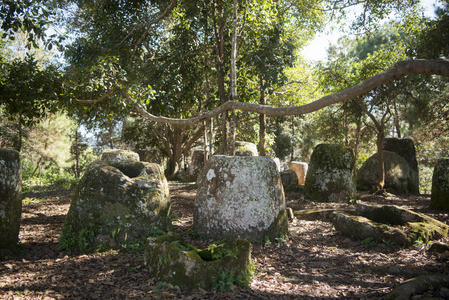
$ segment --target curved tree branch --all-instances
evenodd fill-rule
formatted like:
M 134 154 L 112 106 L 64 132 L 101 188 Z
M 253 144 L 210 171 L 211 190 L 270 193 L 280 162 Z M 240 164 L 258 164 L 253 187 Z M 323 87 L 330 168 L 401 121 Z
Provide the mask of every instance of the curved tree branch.
M 178 119 L 152 115 L 141 106 L 124 90 L 120 90 L 121 95 L 125 98 L 126 102 L 135 109 L 140 116 L 154 122 L 182 125 L 190 125 L 195 124 L 218 115 L 228 110 L 235 109 L 254 112 L 271 116 L 279 116 L 300 115 L 313 112 L 330 105 L 346 101 L 364 94 L 376 87 L 407 75 L 414 74 L 429 74 L 449 77 L 449 61 L 437 60 L 408 60 L 398 62 L 391 68 L 364 81 L 354 86 L 336 93 L 321 98 L 311 103 L 299 106 L 285 107 L 275 107 L 264 105 L 234 101 L 228 101 L 211 111 L 205 112 L 198 116 L 186 119 Z
M 74 101 L 78 103 L 87 104 L 94 104 L 100 102 L 113 95 L 117 93 L 117 91 L 113 90 L 110 91 L 104 94 L 99 98 L 90 100 L 80 100 L 76 98 L 74 98 Z

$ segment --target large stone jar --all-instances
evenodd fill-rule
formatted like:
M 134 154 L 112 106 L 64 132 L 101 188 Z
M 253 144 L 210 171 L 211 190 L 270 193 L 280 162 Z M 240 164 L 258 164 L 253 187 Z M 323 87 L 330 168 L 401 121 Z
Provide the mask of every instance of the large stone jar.
M 305 182 L 305 191 L 308 197 L 315 201 L 324 202 L 345 202 L 355 199 L 356 189 L 355 155 L 351 148 L 338 145 L 328 144 L 321 144 L 316 146 L 312 154 Z
M 13 248 L 17 245 L 20 227 L 22 203 L 21 190 L 22 189 L 20 157 L 19 152 L 14 150 L 0 149 L 0 248 Z
M 170 201 L 168 184 L 161 167 L 157 164 L 145 162 L 125 161 L 115 161 L 98 161 L 91 164 L 79 184 L 71 203 L 64 227 L 62 241 L 65 246 L 72 246 L 81 250 L 92 248 L 118 248 L 144 241 L 148 236 L 171 228 L 170 211 Z
M 416 184 L 417 173 L 412 170 L 408 162 L 400 155 L 394 152 L 385 151 L 383 152 L 385 175 L 385 183 L 384 188 L 389 192 L 395 194 L 415 194 L 419 192 L 419 185 Z M 357 185 L 366 188 L 375 188 L 378 183 L 378 156 L 377 153 L 366 160 L 359 169 L 357 175 Z
M 195 202 L 194 219 L 194 228 L 199 235 L 206 238 L 219 239 L 225 238 L 229 239 L 242 238 L 253 242 L 263 240 L 266 236 L 274 238 L 287 233 L 288 225 L 283 187 L 273 160 L 269 157 L 251 156 L 243 157 L 218 155 L 211 158 L 205 166 L 203 172 L 199 175 L 198 192 Z

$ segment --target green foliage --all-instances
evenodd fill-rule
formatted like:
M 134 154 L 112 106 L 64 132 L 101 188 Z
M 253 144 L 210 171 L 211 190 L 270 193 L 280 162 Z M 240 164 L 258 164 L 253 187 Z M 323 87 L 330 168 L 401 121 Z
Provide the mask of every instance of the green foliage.
M 3 65 L 5 74 L 5 78 L 3 82 L 0 86 L 0 102 L 3 107 L 5 116 L 11 120 L 17 121 L 22 125 L 28 126 L 36 124 L 41 119 L 46 117 L 50 113 L 55 113 L 61 109 L 60 102 L 56 101 L 62 93 L 62 76 L 57 66 L 53 65 L 40 65 L 36 59 L 32 56 L 27 55 L 23 60 L 19 59 L 15 59 L 11 62 Z
M 184 251 L 188 251 L 192 250 L 191 248 L 183 244 L 178 240 L 175 241 L 173 241 L 169 243 L 179 248 Z
M 281 243 L 286 243 L 288 239 L 288 237 L 282 234 L 281 234 L 279 238 L 275 238 L 276 242 L 280 244 Z
M 376 244 L 376 243 L 373 237 L 369 237 L 365 239 L 361 242 L 367 246 L 372 247 Z
M 215 288 L 219 290 L 221 292 L 229 291 L 231 286 L 234 285 L 235 281 L 234 275 L 233 274 L 228 272 L 222 271 L 220 275 L 220 277 L 217 283 Z
M 61 250 L 76 251 L 95 251 L 90 246 L 95 237 L 95 233 L 91 230 L 87 229 L 83 229 L 76 233 L 72 227 L 67 227 L 65 225 L 62 229 L 61 238 L 60 236 L 59 243 Z
M 269 236 L 264 236 L 264 240 L 261 242 L 262 246 L 267 247 L 271 246 L 272 244 L 272 243 Z
M 409 47 L 410 56 L 416 56 L 419 58 L 434 59 L 449 58 L 449 46 L 447 42 L 449 38 L 449 5 L 446 1 L 438 4 L 442 6 L 437 7 L 436 12 L 438 16 L 435 20 L 426 20 L 425 28 L 419 33 L 417 43 L 414 47 Z
M 255 265 L 251 260 L 248 265 L 242 270 L 240 274 L 236 274 L 222 270 L 219 277 L 217 281 L 213 287 L 221 292 L 229 291 L 232 286 L 235 285 L 246 288 L 250 286 L 255 269 Z

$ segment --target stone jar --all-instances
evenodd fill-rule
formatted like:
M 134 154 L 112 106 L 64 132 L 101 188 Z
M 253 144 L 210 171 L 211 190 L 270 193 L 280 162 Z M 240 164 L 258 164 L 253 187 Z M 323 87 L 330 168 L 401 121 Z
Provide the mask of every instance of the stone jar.
M 224 156 L 218 155 L 211 158 L 205 166 L 199 177 L 197 197 L 195 201 L 194 220 L 194 228 L 199 235 L 205 238 L 220 239 L 225 238 L 229 239 L 242 238 L 253 242 L 262 240 L 266 237 L 275 238 L 287 233 L 288 225 L 283 187 L 274 161 L 270 157 L 250 156 L 245 157 L 233 156 Z

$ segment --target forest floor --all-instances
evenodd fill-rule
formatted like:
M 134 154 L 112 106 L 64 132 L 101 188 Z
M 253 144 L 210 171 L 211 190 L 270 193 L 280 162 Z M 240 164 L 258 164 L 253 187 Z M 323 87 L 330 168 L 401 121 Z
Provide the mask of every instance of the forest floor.
M 449 274 L 449 253 L 432 254 L 427 251 L 428 245 L 419 244 L 405 248 L 387 243 L 369 243 L 353 240 L 339 234 L 327 220 L 294 220 L 289 223 L 289 236 L 270 244 L 254 243 L 251 256 L 256 266 L 252 284 L 247 288 L 232 286 L 228 292 L 197 290 L 193 292 L 183 292 L 176 288 L 159 284 L 156 278 L 151 278 L 143 265 L 142 252 L 111 251 L 89 254 L 75 254 L 59 250 L 58 241 L 63 223 L 74 191 L 55 188 L 24 194 L 23 209 L 20 236 L 20 251 L 12 256 L 3 254 L 0 258 L 0 299 L 151 299 L 155 298 L 174 299 L 381 299 L 395 286 L 408 279 L 423 274 Z M 200 248 L 206 247 L 214 241 L 191 238 L 188 233 L 193 223 L 193 205 L 197 186 L 191 183 L 171 182 L 170 189 L 173 210 L 178 218 L 173 221 L 173 230 L 183 236 L 187 242 Z M 429 215 L 448 224 L 449 220 L 448 212 L 429 210 L 430 197 L 423 195 L 402 197 L 388 196 L 365 197 L 363 202 L 374 204 L 393 204 Z M 343 204 L 319 204 L 308 201 L 299 193 L 286 192 L 287 205 L 295 210 L 325 208 L 339 209 L 348 207 Z M 440 241 L 447 243 L 448 239 Z

